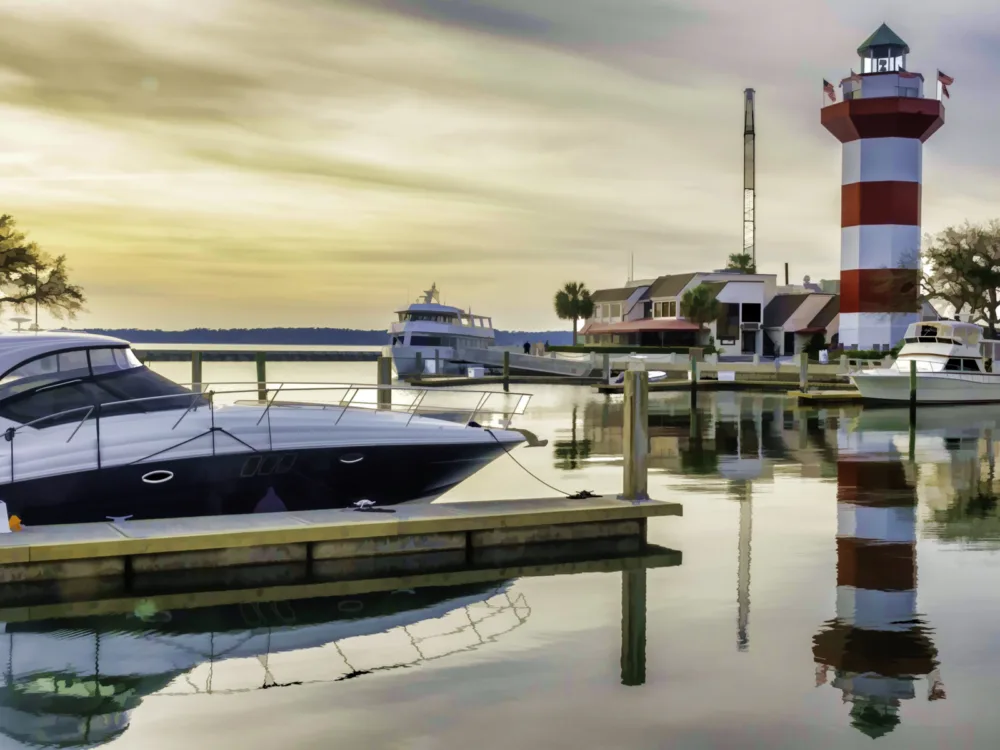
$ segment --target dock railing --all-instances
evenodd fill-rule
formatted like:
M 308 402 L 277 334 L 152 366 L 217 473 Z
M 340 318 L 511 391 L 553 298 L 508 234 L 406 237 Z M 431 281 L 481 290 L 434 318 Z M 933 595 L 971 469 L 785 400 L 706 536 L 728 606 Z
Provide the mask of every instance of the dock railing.
M 274 451 L 271 417 L 276 409 L 316 409 L 330 412 L 330 429 L 338 429 L 345 415 L 355 411 L 372 411 L 404 428 L 412 424 L 415 417 L 431 417 L 465 425 L 476 425 L 488 428 L 507 429 L 514 417 L 524 414 L 532 395 L 521 393 L 366 384 L 300 383 L 266 383 L 267 398 L 260 398 L 261 383 L 233 383 L 194 384 L 189 392 L 93 404 L 60 411 L 6 430 L 7 451 L 0 449 L 0 484 L 13 482 L 24 475 L 17 471 L 17 445 L 42 440 L 50 443 L 66 436 L 59 444 L 64 445 L 83 440 L 93 440 L 95 449 L 93 465 L 74 466 L 73 472 L 107 467 L 107 457 L 102 450 L 102 428 L 106 431 L 108 419 L 140 415 L 171 415 L 165 431 L 176 435 L 178 442 L 172 446 L 129 461 L 115 461 L 113 465 L 138 464 L 205 437 L 211 436 L 211 455 L 215 457 L 219 440 L 225 439 L 229 449 L 235 444 L 250 455 Z M 246 410 L 260 407 L 259 416 L 247 431 Z M 192 425 L 189 415 L 207 411 L 210 419 Z M 190 425 L 191 429 L 178 429 L 183 425 Z

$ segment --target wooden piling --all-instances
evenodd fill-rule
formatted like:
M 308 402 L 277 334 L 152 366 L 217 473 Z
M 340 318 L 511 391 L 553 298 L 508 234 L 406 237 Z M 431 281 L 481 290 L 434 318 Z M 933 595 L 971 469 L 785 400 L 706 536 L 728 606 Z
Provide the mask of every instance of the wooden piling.
M 503 376 L 502 384 L 504 392 L 509 392 L 510 368 L 510 351 L 506 350 L 503 353 Z
M 424 372 L 424 364 L 423 357 L 421 352 L 416 352 L 415 359 L 414 380 L 420 380 Z
M 435 348 L 434 353 L 434 374 L 438 376 L 442 374 L 441 371 L 441 367 L 440 350 Z
M 267 401 L 268 396 L 266 370 L 266 352 L 255 352 L 256 375 L 256 379 L 258 387 L 258 399 L 261 401 Z
M 602 356 L 602 375 L 604 383 L 611 383 L 611 361 L 610 354 L 604 353 Z
M 696 355 L 690 354 L 690 368 L 689 372 L 690 384 L 690 407 L 692 412 L 697 411 L 698 379 L 699 376 Z
M 625 373 L 624 382 L 624 422 L 623 435 L 624 485 L 621 499 L 636 501 L 648 500 L 647 485 L 647 468 L 649 448 L 648 429 L 648 375 L 641 361 L 631 361 Z
M 392 380 L 392 360 L 391 356 L 380 355 L 377 361 L 377 408 L 381 410 L 391 410 L 392 396 L 391 388 Z
M 191 378 L 192 390 L 199 392 L 203 391 L 203 382 L 202 353 L 199 351 L 192 351 L 191 356 Z
M 799 391 L 805 393 L 808 389 L 808 369 L 809 357 L 808 352 L 802 351 L 799 356 Z
M 622 572 L 622 579 L 621 661 L 621 683 L 626 686 L 639 686 L 645 684 L 646 674 L 646 569 L 642 569 Z
M 915 423 L 917 400 L 917 380 L 916 361 L 912 360 L 909 363 L 909 420 L 911 424 Z

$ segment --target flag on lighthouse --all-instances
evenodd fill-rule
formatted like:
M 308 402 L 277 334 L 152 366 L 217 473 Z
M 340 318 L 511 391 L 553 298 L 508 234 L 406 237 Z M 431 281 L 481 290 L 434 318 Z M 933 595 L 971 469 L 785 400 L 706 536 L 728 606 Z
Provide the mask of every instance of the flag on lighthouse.
M 825 79 L 823 81 L 823 90 L 830 100 L 835 102 L 836 100 L 835 90 L 832 84 Z
M 945 97 L 950 98 L 950 95 L 947 87 L 954 83 L 954 79 L 939 70 L 937 72 L 937 80 L 942 86 L 942 93 Z

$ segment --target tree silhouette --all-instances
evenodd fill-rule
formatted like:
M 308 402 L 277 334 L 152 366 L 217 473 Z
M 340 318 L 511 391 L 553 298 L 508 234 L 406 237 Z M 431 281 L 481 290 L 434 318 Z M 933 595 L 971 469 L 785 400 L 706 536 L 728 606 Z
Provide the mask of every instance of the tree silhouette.
M 751 255 L 748 253 L 735 253 L 730 255 L 727 263 L 726 270 L 734 270 L 750 274 L 756 274 L 756 268 Z
M 592 317 L 594 310 L 594 303 L 591 298 L 591 294 L 584 284 L 577 282 L 567 282 L 562 289 L 557 292 L 554 299 L 555 310 L 558 317 L 564 320 L 572 320 L 573 345 L 577 345 L 577 324 L 579 319 L 586 319 Z
M 24 312 L 30 307 L 44 309 L 58 319 L 73 318 L 83 309 L 85 298 L 82 288 L 69 282 L 65 256 L 51 257 L 42 252 L 37 243 L 29 241 L 24 233 L 18 230 L 15 220 L 7 213 L 0 216 L 0 305 L 9 304 L 17 311 Z

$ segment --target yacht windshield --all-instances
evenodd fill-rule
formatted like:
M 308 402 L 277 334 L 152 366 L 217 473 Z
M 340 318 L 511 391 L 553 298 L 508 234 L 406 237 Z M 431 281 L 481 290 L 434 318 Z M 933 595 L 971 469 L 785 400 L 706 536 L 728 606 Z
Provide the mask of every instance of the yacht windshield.
M 68 351 L 43 356 L 21 364 L 0 378 L 0 417 L 23 424 L 49 417 L 38 427 L 46 427 L 82 419 L 90 408 L 100 408 L 103 416 L 187 408 L 192 405 L 193 392 L 144 367 L 132 351 L 126 347 L 101 347 Z

